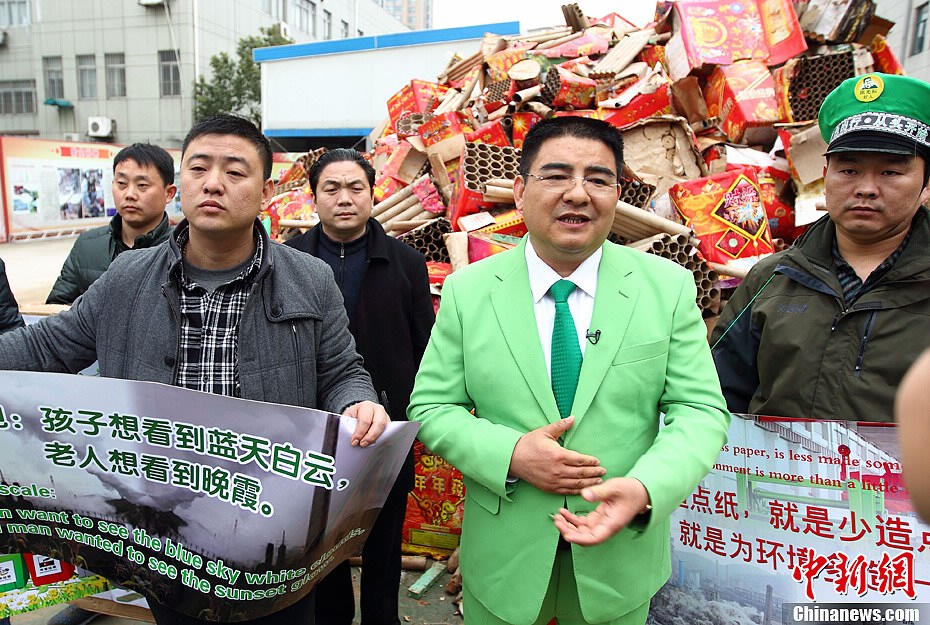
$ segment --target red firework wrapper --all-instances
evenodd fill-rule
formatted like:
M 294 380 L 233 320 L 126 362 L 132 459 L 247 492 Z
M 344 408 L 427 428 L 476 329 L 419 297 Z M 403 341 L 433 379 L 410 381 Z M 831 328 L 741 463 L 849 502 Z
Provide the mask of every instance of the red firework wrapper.
M 767 219 L 754 169 L 750 167 L 742 167 L 711 176 L 673 185 L 669 191 L 669 195 L 686 225 L 692 229 L 700 240 L 700 252 L 708 261 L 726 264 L 749 265 L 774 251 Z
M 572 58 L 590 55 L 604 54 L 609 48 L 609 40 L 594 34 L 587 34 L 564 43 L 558 46 L 536 51 L 541 54 L 549 58 Z
M 473 132 L 465 133 L 466 141 L 470 143 L 483 143 L 501 146 L 509 146 L 511 145 L 500 119 L 496 119 L 481 126 Z
M 542 120 L 542 116 L 532 112 L 519 112 L 512 115 L 513 123 L 512 132 L 513 142 L 513 146 L 517 148 L 522 148 L 523 142 L 527 134 L 534 124 Z
M 373 191 L 376 202 L 380 202 L 386 199 L 401 189 L 407 186 L 406 182 L 390 176 L 381 176 L 376 181 L 375 187 Z
M 312 193 L 308 184 L 300 188 L 296 189 L 274 196 L 265 209 L 269 214 L 275 213 L 278 219 L 301 220 L 308 220 L 313 215 L 315 208 Z
M 676 15 L 676 33 L 668 43 L 666 58 L 671 76 L 676 81 L 692 71 L 710 65 L 727 65 L 743 59 L 759 60 L 771 66 L 778 65 L 806 50 L 807 46 L 791 0 L 680 0 L 675 3 Z
M 412 182 L 415 178 L 417 173 L 426 161 L 426 156 L 417 150 L 406 140 L 401 140 L 392 151 L 388 159 L 378 173 L 382 177 L 388 176 L 400 179 L 406 183 Z
M 526 52 L 534 44 L 516 44 L 511 47 L 491 55 L 486 60 L 489 76 L 492 82 L 496 81 L 509 79 L 507 72 L 516 63 L 526 58 Z
M 870 47 L 872 55 L 876 65 L 876 70 L 885 73 L 892 74 L 905 75 L 905 70 L 889 46 L 885 37 L 880 34 L 876 34 L 871 43 Z
M 425 210 L 438 215 L 444 215 L 446 208 L 435 186 L 429 178 L 427 178 L 412 186 L 412 192 L 418 199 L 420 206 Z
M 420 80 L 413 80 L 387 100 L 387 105 L 392 128 L 394 128 L 398 119 L 404 115 L 412 113 L 426 113 L 426 108 L 433 97 L 440 101 L 450 88 L 436 83 Z
M 408 553 L 427 554 L 436 557 L 449 556 L 458 545 L 464 513 L 465 488 L 462 474 L 439 456 L 432 453 L 417 440 L 414 444 L 414 486 L 408 495 L 407 508 L 402 533 L 402 549 Z
M 650 67 L 655 67 L 658 63 L 665 67 L 665 47 L 662 45 L 646 45 L 638 55 L 638 60 L 646 63 Z
M 717 67 L 710 77 L 704 92 L 709 115 L 718 118 L 722 129 L 729 139 L 736 143 L 742 143 L 747 131 L 751 128 L 771 125 L 783 119 L 776 96 L 775 83 L 771 73 L 765 65 L 758 61 L 741 61 L 730 65 Z
M 435 116 L 423 124 L 418 128 L 418 132 L 425 146 L 433 145 L 451 137 L 471 131 L 471 128 L 465 123 L 464 118 L 461 113 L 454 111 Z
M 506 235 L 499 235 L 495 233 L 483 232 L 481 230 L 468 233 L 468 251 L 469 263 L 473 263 L 492 255 L 506 251 L 514 248 L 517 244 Z
M 450 263 L 431 261 L 427 261 L 428 279 L 430 284 L 442 285 L 445 279 L 452 271 L 452 267 Z
M 560 81 L 560 86 L 552 101 L 552 108 L 571 107 L 577 109 L 583 109 L 593 103 L 597 85 L 595 80 L 583 77 L 557 66 L 549 70 L 555 69 L 558 73 Z
M 619 109 L 607 108 L 598 108 L 600 118 L 617 127 L 623 127 L 629 124 L 648 117 L 667 114 L 671 113 L 669 91 L 669 84 L 663 84 L 653 94 L 641 94 L 634 97 L 627 106 Z
M 788 173 L 769 167 L 762 169 L 757 169 L 757 177 L 764 208 L 768 219 L 771 236 L 783 239 L 789 244 L 805 229 L 796 227 L 794 207 L 781 201 L 778 195 L 778 188 L 791 179 Z

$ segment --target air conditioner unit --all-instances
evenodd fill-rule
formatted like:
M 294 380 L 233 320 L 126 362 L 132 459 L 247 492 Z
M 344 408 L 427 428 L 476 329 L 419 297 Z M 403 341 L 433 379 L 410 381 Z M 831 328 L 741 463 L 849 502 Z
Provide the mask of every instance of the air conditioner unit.
M 87 134 L 91 137 L 111 137 L 115 129 L 115 121 L 108 117 L 94 116 L 89 116 L 88 121 Z
M 75 142 L 81 141 L 80 133 L 76 132 L 70 132 L 62 134 L 64 141 Z
M 279 21 L 277 25 L 279 33 L 282 37 L 289 38 L 290 36 L 290 29 L 287 23 L 283 21 Z
M 163 4 L 165 0 L 138 0 L 138 4 L 145 7 L 152 6 L 159 6 Z

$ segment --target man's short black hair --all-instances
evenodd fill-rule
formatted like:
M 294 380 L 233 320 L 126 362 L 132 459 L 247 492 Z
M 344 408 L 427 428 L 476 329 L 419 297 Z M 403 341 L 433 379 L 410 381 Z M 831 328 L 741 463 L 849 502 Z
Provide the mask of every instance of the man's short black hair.
M 124 148 L 117 153 L 113 161 L 113 172 L 122 161 L 131 160 L 143 167 L 151 165 L 155 167 L 166 187 L 174 183 L 175 169 L 174 160 L 168 152 L 159 146 L 148 143 L 135 143 Z
M 189 144 L 195 139 L 204 135 L 231 135 L 243 138 L 253 144 L 256 148 L 263 166 L 263 180 L 271 178 L 272 160 L 272 149 L 269 141 L 250 120 L 235 115 L 221 114 L 202 119 L 195 124 L 188 133 L 184 140 L 182 148 L 182 158 Z
M 326 152 L 311 166 L 308 176 L 309 181 L 312 191 L 316 193 L 318 181 L 325 167 L 333 163 L 340 162 L 351 162 L 355 163 L 361 167 L 365 173 L 371 190 L 373 191 L 375 184 L 375 171 L 372 165 L 365 159 L 364 155 L 355 149 L 347 148 L 337 148 Z
M 522 153 L 519 171 L 521 176 L 526 177 L 543 143 L 550 139 L 566 136 L 599 141 L 608 147 L 615 156 L 616 174 L 620 178 L 623 161 L 623 141 L 622 136 L 618 129 L 605 121 L 585 117 L 567 116 L 547 119 L 539 122 L 532 127 L 526 136 L 522 148 Z

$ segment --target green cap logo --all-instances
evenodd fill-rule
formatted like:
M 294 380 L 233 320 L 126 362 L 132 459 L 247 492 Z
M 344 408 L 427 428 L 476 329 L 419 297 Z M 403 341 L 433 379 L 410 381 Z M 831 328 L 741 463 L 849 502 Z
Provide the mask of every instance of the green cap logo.
M 873 74 L 869 74 L 860 78 L 854 86 L 854 92 L 855 98 L 861 102 L 871 102 L 879 98 L 883 92 L 884 88 L 884 82 L 880 76 Z

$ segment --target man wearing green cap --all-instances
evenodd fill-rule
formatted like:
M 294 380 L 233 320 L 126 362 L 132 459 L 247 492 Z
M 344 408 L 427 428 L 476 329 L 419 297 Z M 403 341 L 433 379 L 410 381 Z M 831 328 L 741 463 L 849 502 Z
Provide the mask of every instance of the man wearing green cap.
M 821 132 L 828 146 L 824 176 L 827 215 L 814 223 L 792 248 L 757 263 L 731 298 L 713 334 L 714 358 L 730 411 L 782 416 L 870 421 L 893 421 L 894 393 L 904 373 L 930 341 L 930 220 L 924 204 L 930 195 L 927 183 L 930 164 L 930 84 L 908 77 L 875 73 L 848 79 L 827 96 L 818 115 Z

